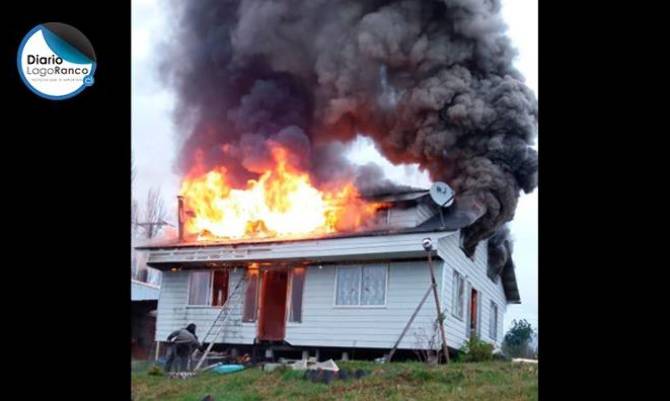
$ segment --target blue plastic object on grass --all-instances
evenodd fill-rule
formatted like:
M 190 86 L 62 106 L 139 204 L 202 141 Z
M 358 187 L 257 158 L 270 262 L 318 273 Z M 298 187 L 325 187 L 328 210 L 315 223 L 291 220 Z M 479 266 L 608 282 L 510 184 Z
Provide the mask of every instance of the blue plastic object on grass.
M 222 374 L 231 373 L 243 370 L 245 366 L 241 365 L 234 364 L 230 364 L 228 365 L 221 365 L 216 367 L 212 369 L 214 372 Z

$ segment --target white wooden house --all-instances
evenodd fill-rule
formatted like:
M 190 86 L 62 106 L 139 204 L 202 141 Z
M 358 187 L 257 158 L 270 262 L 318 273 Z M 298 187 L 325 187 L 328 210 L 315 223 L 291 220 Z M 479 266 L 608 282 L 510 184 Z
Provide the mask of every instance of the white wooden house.
M 198 336 L 204 336 L 240 278 L 246 276 L 239 293 L 239 300 L 228 304 L 232 308 L 221 337 L 214 339 L 215 343 L 238 345 L 265 342 L 281 342 L 296 348 L 338 347 L 344 349 L 391 349 L 430 284 L 427 253 L 422 246 L 422 238 L 431 237 L 434 247 L 433 257 L 441 302 L 446 315 L 445 325 L 448 347 L 458 349 L 472 333 L 499 347 L 503 337 L 502 324 L 507 304 L 520 302 L 512 260 L 501 271 L 489 275 L 487 241 L 480 243 L 472 261 L 459 248 L 459 228 L 466 224 L 459 212 L 446 209 L 442 215 L 431 202 L 426 191 L 413 191 L 384 198 L 393 206 L 380 212 L 376 228 L 370 231 L 347 235 L 341 234 L 312 239 L 292 240 L 251 240 L 220 243 L 171 243 L 140 248 L 149 252 L 148 265 L 163 271 L 155 338 L 164 342 L 169 333 L 192 322 L 198 326 Z M 434 347 L 428 339 L 435 333 L 436 308 L 432 295 L 426 302 L 398 348 L 410 350 Z

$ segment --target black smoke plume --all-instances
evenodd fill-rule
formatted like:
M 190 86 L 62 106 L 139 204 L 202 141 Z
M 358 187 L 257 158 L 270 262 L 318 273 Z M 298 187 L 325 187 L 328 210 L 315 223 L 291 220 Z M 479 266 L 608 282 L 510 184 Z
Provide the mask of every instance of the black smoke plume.
M 479 219 L 462 230 L 463 250 L 471 257 L 479 240 L 491 237 L 502 225 L 513 218 L 520 191 L 530 192 L 537 186 L 537 154 L 530 146 L 536 137 L 538 108 L 536 99 L 512 64 L 515 52 L 507 38 L 498 0 L 368 0 L 284 0 L 202 0 L 173 2 L 169 7 L 176 12 L 173 21 L 175 35 L 170 40 L 163 68 L 164 76 L 179 96 L 175 116 L 181 130 L 178 170 L 186 174 L 197 160 L 207 166 L 225 164 L 230 174 L 241 184 L 258 175 L 257 165 L 268 160 L 272 143 L 290 144 L 294 162 L 309 170 L 317 184 L 358 175 L 343 155 L 347 143 L 360 134 L 372 138 L 379 151 L 393 163 L 417 163 L 429 172 L 432 179 L 448 181 L 459 195 L 457 202 L 473 204 Z
M 493 236 L 489 238 L 487 245 L 488 260 L 487 275 L 492 279 L 494 279 L 501 274 L 504 268 L 511 265 L 513 270 L 513 262 L 511 257 L 513 249 L 513 243 L 511 238 L 510 231 L 507 225 L 503 225 L 497 230 Z

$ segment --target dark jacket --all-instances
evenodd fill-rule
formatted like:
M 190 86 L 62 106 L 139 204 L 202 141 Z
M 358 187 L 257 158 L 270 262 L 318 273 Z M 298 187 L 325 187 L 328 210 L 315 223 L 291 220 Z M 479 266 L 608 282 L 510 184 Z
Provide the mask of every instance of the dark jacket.
M 186 329 L 180 329 L 171 333 L 167 338 L 168 341 L 176 344 L 180 344 L 191 345 L 196 348 L 199 348 L 200 346 L 197 336 L 188 330 Z

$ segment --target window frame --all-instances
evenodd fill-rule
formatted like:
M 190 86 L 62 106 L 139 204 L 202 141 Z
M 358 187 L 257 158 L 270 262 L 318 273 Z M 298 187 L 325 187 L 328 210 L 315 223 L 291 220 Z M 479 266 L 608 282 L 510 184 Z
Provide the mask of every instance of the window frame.
M 306 265 L 303 269 L 303 281 L 301 299 L 301 321 L 294 321 L 290 320 L 291 314 L 292 304 L 294 269 L 290 269 L 287 286 L 286 317 L 286 325 L 301 325 L 304 320 L 304 302 L 305 284 L 309 268 Z
M 244 289 L 244 301 L 241 308 L 241 317 L 240 321 L 242 325 L 256 326 L 258 322 L 259 316 L 259 305 L 260 295 L 262 283 L 262 273 L 260 269 L 256 269 L 256 281 L 255 302 L 255 306 L 254 321 L 244 320 L 244 314 L 246 306 L 246 292 L 248 287 L 249 279 L 247 276 L 247 282 Z M 248 269 L 243 273 L 248 275 L 249 271 Z
M 200 270 L 193 270 L 188 272 L 188 281 L 186 299 L 186 307 L 195 309 L 200 308 L 204 308 L 221 309 L 223 306 L 212 305 L 213 300 L 213 296 L 214 274 L 215 270 L 208 270 L 204 271 Z M 190 304 L 191 282 L 193 277 L 191 273 L 202 273 L 205 272 L 209 273 L 207 297 L 207 304 Z M 226 299 L 230 296 L 230 271 L 228 271 L 228 281 Z
M 213 276 L 210 271 L 205 271 L 193 270 L 188 272 L 188 280 L 186 298 L 186 308 L 206 308 L 211 307 L 211 294 L 212 290 Z M 190 296 L 192 288 L 193 273 L 202 273 L 204 272 L 209 273 L 208 283 L 207 300 L 206 304 L 190 304 Z
M 499 312 L 499 308 L 497 304 L 492 300 L 490 301 L 489 320 L 489 338 L 495 340 L 493 341 L 498 341 L 498 328 Z M 494 316 L 495 318 L 495 322 L 492 322 Z
M 452 300 L 451 315 L 460 321 L 464 321 L 465 310 L 464 305 L 466 297 L 465 294 L 465 276 L 457 270 L 453 268 L 452 277 Z M 456 313 L 457 309 L 456 306 L 459 299 L 459 292 L 456 286 L 457 282 L 457 278 L 460 283 L 462 291 L 462 296 L 460 300 L 460 315 Z
M 345 265 L 340 265 L 336 266 L 333 294 L 332 304 L 333 308 L 350 309 L 364 309 L 368 308 L 377 309 L 382 309 L 387 307 L 388 299 L 388 286 L 390 271 L 390 263 L 380 263 L 378 264 L 367 264 Z M 363 281 L 362 278 L 362 269 L 367 266 L 383 266 L 385 270 L 384 297 L 384 303 L 377 305 L 365 305 L 361 304 L 362 290 Z M 343 305 L 337 304 L 337 291 L 339 284 L 339 273 L 340 267 L 357 267 L 360 273 L 359 287 L 358 300 L 358 304 L 348 305 Z

